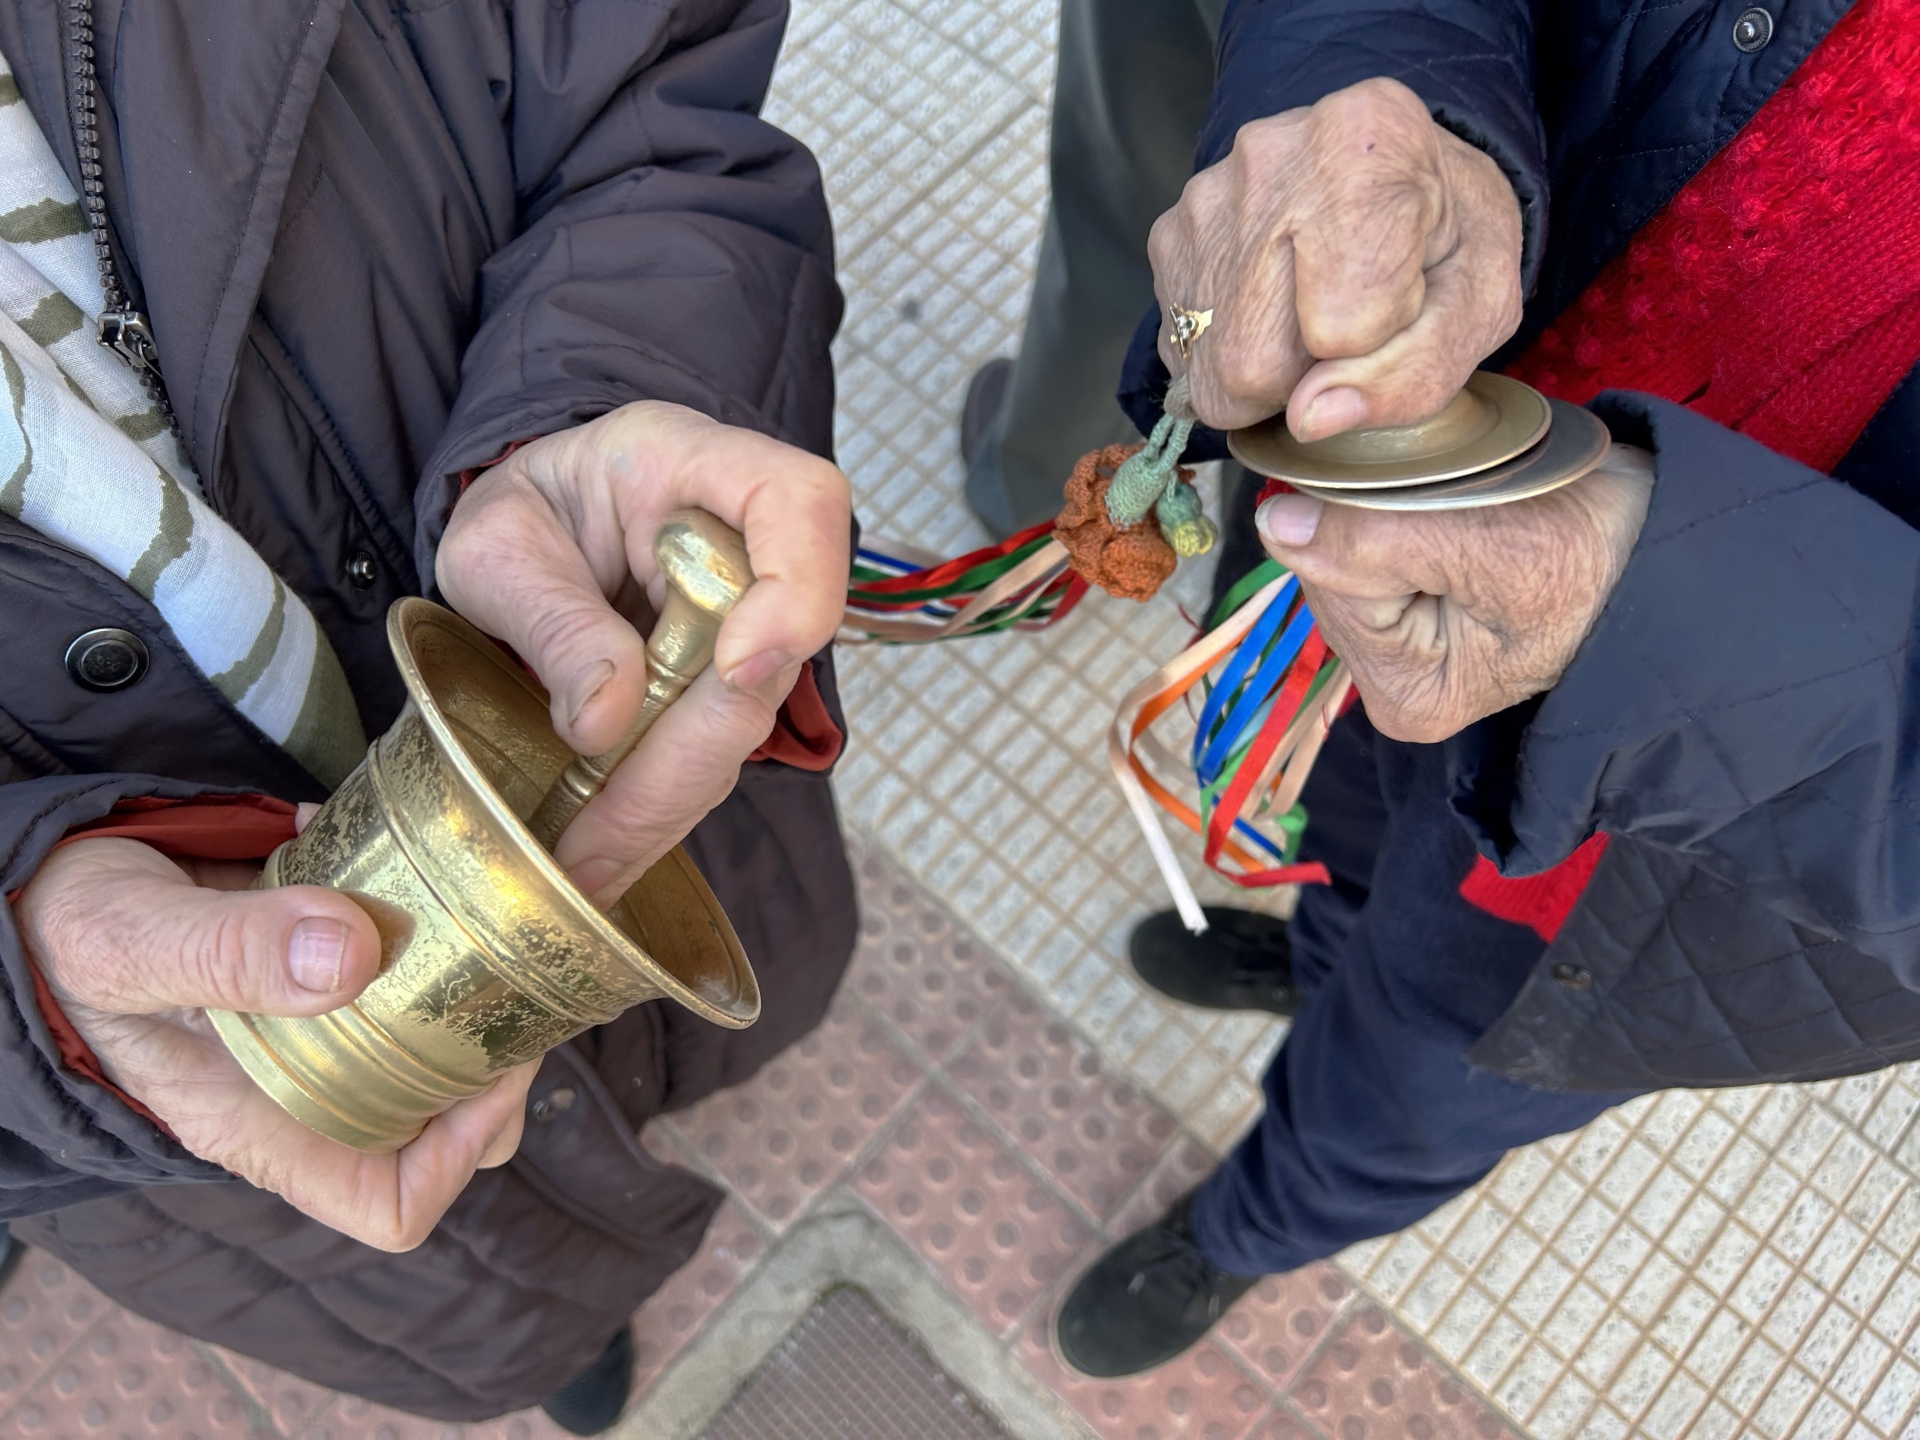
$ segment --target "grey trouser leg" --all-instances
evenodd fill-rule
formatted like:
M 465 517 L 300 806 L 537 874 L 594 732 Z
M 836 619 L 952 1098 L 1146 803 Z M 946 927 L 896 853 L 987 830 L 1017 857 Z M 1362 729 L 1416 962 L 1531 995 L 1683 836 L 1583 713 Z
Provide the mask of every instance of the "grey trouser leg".
M 968 502 L 988 527 L 1003 535 L 1057 514 L 1067 476 L 1079 456 L 1100 446 L 1139 438 L 1113 397 L 1131 334 L 1154 299 L 1146 242 L 1153 221 L 1176 202 L 1193 168 L 1195 144 L 1213 86 L 1213 42 L 1224 0 L 1063 0 L 1050 154 L 1051 198 L 1033 295 L 1006 406 L 966 477 Z

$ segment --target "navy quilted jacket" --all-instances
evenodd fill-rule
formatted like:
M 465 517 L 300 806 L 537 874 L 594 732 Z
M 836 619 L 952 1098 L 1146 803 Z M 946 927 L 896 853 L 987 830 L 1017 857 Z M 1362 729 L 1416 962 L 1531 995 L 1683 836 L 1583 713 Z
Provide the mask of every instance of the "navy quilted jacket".
M 1454 817 L 1508 874 L 1537 873 L 1599 829 L 1615 837 L 1585 896 L 1513 1006 L 1472 1052 L 1475 1062 L 1542 1086 L 1593 1091 L 1833 1076 L 1920 1055 L 1920 676 L 1913 645 L 1920 586 L 1920 381 L 1910 374 L 1830 479 L 1665 401 L 1616 392 L 1595 403 L 1617 437 L 1655 449 L 1659 473 L 1649 518 L 1630 564 L 1598 623 L 1555 690 L 1446 743 Z M 1355 4 L 1350 0 L 1233 0 L 1222 28 L 1219 83 L 1198 158 L 1203 167 L 1225 155 L 1239 126 L 1373 76 L 1395 76 L 1424 96 L 1439 121 L 1497 158 L 1523 203 L 1530 303 L 1513 351 L 1536 335 L 1759 108 L 1847 10 L 1846 0 L 1767 0 L 1774 35 L 1754 54 L 1734 46 L 1734 22 L 1753 0 L 1589 0 L 1535 10 L 1514 0 Z M 1152 350 L 1158 315 L 1144 322 L 1123 376 L 1122 399 L 1138 421 L 1154 420 L 1167 378 Z M 1220 436 L 1199 434 L 1193 458 L 1221 455 Z

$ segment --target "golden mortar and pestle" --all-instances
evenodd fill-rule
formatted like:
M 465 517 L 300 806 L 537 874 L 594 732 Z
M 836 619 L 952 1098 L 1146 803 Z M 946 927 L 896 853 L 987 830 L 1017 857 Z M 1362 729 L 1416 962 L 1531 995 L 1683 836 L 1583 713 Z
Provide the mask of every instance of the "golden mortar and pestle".
M 1475 372 L 1450 403 L 1435 415 L 1416 424 L 1351 431 L 1319 441 L 1301 442 L 1293 437 L 1282 414 L 1228 435 L 1229 452 L 1246 467 L 1328 502 L 1375 509 L 1406 511 L 1477 508 L 1531 498 L 1568 484 L 1595 469 L 1607 455 L 1611 440 L 1605 425 L 1587 409 L 1544 396 L 1524 383 L 1494 372 Z
M 682 848 L 670 850 L 604 913 L 554 863 L 550 847 L 657 718 L 711 661 L 718 627 L 754 578 L 738 532 L 701 510 L 668 515 L 653 544 L 668 592 L 647 644 L 648 686 L 640 718 L 619 745 L 599 756 L 577 757 L 552 729 L 548 696 L 496 642 L 451 611 L 418 597 L 398 601 L 389 612 L 387 634 L 410 697 L 400 716 L 300 834 L 270 855 L 258 885 L 318 884 L 350 894 L 372 917 L 384 941 L 381 972 L 355 1002 L 307 1019 L 208 1011 L 219 1036 L 253 1080 L 294 1117 L 332 1139 L 369 1153 L 395 1151 L 417 1135 L 429 1119 L 490 1085 L 501 1073 L 644 1001 L 667 996 L 722 1027 L 745 1028 L 760 1014 L 756 977 L 721 906 Z

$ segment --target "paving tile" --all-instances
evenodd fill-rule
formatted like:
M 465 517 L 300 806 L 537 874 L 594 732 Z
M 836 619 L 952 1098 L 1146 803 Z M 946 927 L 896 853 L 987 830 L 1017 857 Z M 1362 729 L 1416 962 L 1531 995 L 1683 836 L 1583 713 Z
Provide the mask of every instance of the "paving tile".
M 685 1111 L 656 1122 L 669 1130 L 720 1177 L 736 1198 L 778 1232 L 798 1219 L 808 1204 L 842 1175 L 854 1157 L 904 1101 L 925 1072 L 890 1040 L 872 1016 L 844 996 L 836 1001 L 822 1026 L 768 1065 L 748 1084 L 717 1093 Z
M 721 1206 L 708 1228 L 697 1253 L 640 1307 L 634 1318 L 636 1360 L 634 1395 L 639 1397 L 692 1340 L 763 1256 L 767 1247 L 736 1201 L 730 1200 Z
M 95 1323 L 48 1368 L 0 1422 L 0 1435 L 9 1440 L 84 1440 L 95 1435 L 157 1440 L 270 1440 L 274 1433 L 242 1396 L 230 1389 L 211 1363 L 178 1335 L 103 1303 L 97 1309 Z
M 1218 1335 L 1275 1389 L 1283 1389 L 1295 1378 L 1354 1299 L 1355 1289 L 1332 1264 L 1320 1263 L 1284 1275 L 1268 1276 L 1233 1306 L 1218 1326 Z
M 1135 1085 L 1106 1071 L 1092 1048 L 1022 994 L 989 1019 L 969 1046 L 948 1066 L 951 1077 L 1010 1134 L 1025 1152 L 1095 1216 L 1104 1219 L 1120 1205 L 1171 1142 L 1176 1128 L 1173 1119 L 1145 1098 Z
M 1217 1166 L 1218 1160 L 1207 1148 L 1189 1137 L 1180 1134 L 1163 1154 L 1154 1167 L 1115 1213 L 1108 1217 L 1103 1228 L 1110 1239 L 1122 1239 L 1166 1213 L 1175 1201 L 1195 1189 Z
M 1009 989 L 1008 977 L 971 935 L 957 929 L 946 912 L 879 855 L 868 855 L 860 864 L 862 920 L 859 944 L 845 985 L 935 1061 L 944 1061 Z
M 40 1251 L 26 1252 L 0 1296 L 0 1412 L 29 1390 L 90 1326 L 116 1307 L 67 1266 Z
M 411 1415 L 355 1397 L 343 1396 L 319 1421 L 290 1440 L 566 1440 L 566 1434 L 536 1408 L 485 1422 L 465 1424 L 447 1424 Z
M 275 1430 L 289 1437 L 316 1421 L 338 1398 L 335 1392 L 290 1374 L 262 1361 L 209 1345 L 204 1350 L 218 1357 L 246 1394 L 265 1411 Z
M 996 1334 L 1010 1335 L 1040 1293 L 1064 1275 L 1094 1237 L 1070 1209 L 1022 1159 L 974 1121 L 954 1095 L 935 1085 L 916 1100 L 856 1178 L 856 1188 L 877 1213 Z
M 1429 1356 L 1377 1306 L 1366 1305 L 1344 1320 L 1324 1349 L 1286 1392 L 1289 1399 L 1302 1415 L 1331 1440 L 1488 1440 L 1519 1440 L 1518 1435 Z

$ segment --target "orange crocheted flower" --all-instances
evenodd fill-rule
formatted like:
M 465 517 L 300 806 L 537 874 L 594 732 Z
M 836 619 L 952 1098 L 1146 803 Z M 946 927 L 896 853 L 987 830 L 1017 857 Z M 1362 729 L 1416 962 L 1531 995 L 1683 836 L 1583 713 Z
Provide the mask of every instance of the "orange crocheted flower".
M 1088 581 L 1117 596 L 1140 601 L 1149 600 L 1176 569 L 1177 555 L 1160 533 L 1151 513 L 1139 523 L 1124 529 L 1116 527 L 1106 511 L 1105 495 L 1116 469 L 1142 446 L 1114 445 L 1081 457 L 1065 486 L 1066 502 L 1058 517 L 1054 533 L 1070 553 L 1074 569 Z M 1191 473 L 1182 468 L 1182 480 L 1190 480 Z

